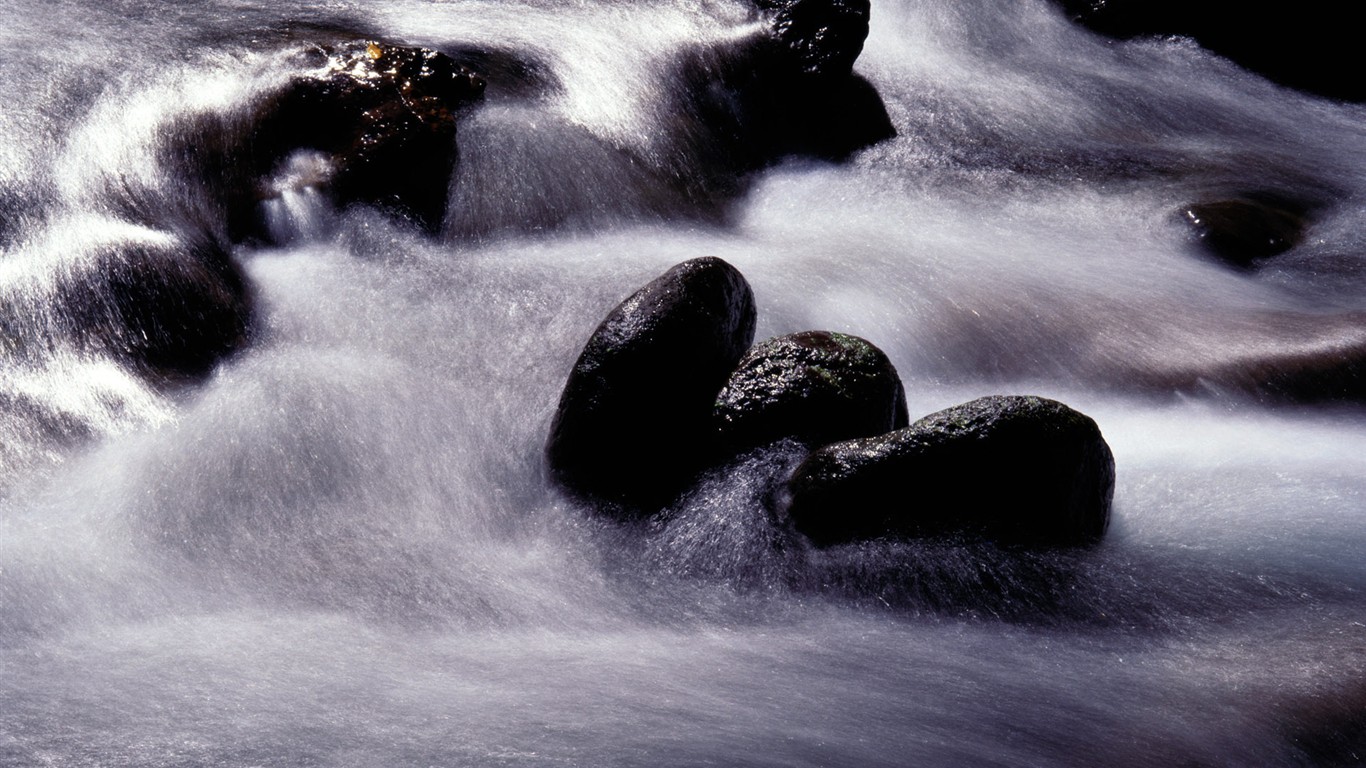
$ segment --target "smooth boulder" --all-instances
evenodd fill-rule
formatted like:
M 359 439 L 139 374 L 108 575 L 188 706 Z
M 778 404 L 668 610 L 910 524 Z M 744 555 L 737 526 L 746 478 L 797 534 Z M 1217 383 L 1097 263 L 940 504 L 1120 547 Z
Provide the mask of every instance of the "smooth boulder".
M 717 396 L 713 417 L 723 444 L 738 452 L 788 438 L 813 446 L 880 434 L 909 424 L 905 395 L 899 375 L 885 354 L 870 342 L 852 335 L 822 331 L 808 331 L 769 339 L 748 350 Z
M 1097 542 L 1107 529 L 1115 479 L 1113 456 L 1094 420 L 1056 401 L 1032 396 L 991 396 L 965 403 L 925 417 L 906 428 L 879 436 L 833 444 L 813 453 L 789 478 L 789 515 L 796 529 L 820 547 L 865 539 L 955 535 L 987 539 L 1003 545 L 1070 546 Z
M 649 514 L 684 489 L 711 458 L 714 439 L 709 429 L 711 411 L 718 391 L 753 340 L 757 313 L 752 291 L 740 272 L 721 259 L 706 256 L 679 264 L 620 303 L 594 331 L 569 375 L 552 426 L 546 450 L 547 465 L 554 481 L 575 496 L 607 502 L 624 518 Z

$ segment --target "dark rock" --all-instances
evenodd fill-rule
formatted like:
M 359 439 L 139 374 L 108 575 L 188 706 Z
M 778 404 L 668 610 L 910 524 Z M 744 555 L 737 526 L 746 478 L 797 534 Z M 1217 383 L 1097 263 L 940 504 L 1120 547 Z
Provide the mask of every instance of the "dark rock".
M 1182 211 L 1184 218 L 1194 231 L 1201 245 L 1211 254 L 1232 265 L 1242 268 L 1251 268 L 1259 261 L 1286 251 L 1301 242 L 1305 225 L 1305 209 L 1289 203 L 1243 198 L 1195 203 Z
M 816 446 L 843 440 L 880 434 L 908 425 L 906 399 L 899 376 L 884 353 L 866 340 L 846 334 L 810 331 L 770 339 L 755 346 L 746 354 L 717 397 L 714 418 L 723 444 L 738 452 L 788 438 Z
M 226 251 L 207 239 L 161 244 L 140 243 L 104 246 L 85 263 L 85 269 L 58 288 L 56 303 L 64 308 L 75 333 L 86 345 L 109 352 L 153 377 L 169 381 L 200 378 L 209 373 L 218 362 L 245 346 L 249 340 L 253 300 L 245 277 Z
M 988 396 L 930 415 L 905 428 L 884 435 L 830 445 L 812 454 L 795 472 L 789 482 L 789 514 L 796 528 L 819 546 L 880 537 L 910 537 L 951 534 L 985 538 L 1004 545 L 1067 546 L 1097 541 L 1107 528 L 1115 478 L 1113 456 L 1094 421 L 1059 402 L 1032 396 Z
M 256 179 L 268 178 L 293 152 L 310 149 L 329 155 L 334 169 L 328 182 L 331 193 L 341 203 L 359 202 L 381 206 L 411 217 L 430 231 L 438 228 L 445 211 L 448 185 L 456 159 L 456 112 L 482 98 L 485 82 L 469 68 L 434 50 L 363 41 L 335 47 L 320 47 L 312 51 L 311 72 L 296 78 L 258 111 L 248 151 L 248 163 Z M 238 212 L 235 232 L 250 231 L 255 199 L 270 192 L 258 189 Z
M 839 162 L 867 147 L 896 135 L 885 105 L 873 85 L 850 70 L 867 34 L 867 3 L 824 0 L 768 1 L 759 3 L 769 25 L 761 32 L 723 44 L 694 47 L 681 53 L 674 78 L 669 157 L 664 157 L 666 172 L 693 185 L 687 196 L 702 208 L 726 202 L 742 192 L 746 175 L 793 155 Z
M 616 503 L 622 516 L 653 512 L 677 494 L 711 458 L 710 413 L 718 391 L 753 339 L 756 313 L 752 291 L 739 271 L 720 259 L 709 257 L 683 262 L 639 290 L 616 307 L 593 333 L 569 376 L 546 445 L 548 465 L 553 479 L 573 495 Z
M 515 50 L 467 44 L 442 49 L 443 53 L 480 76 L 487 84 L 485 98 L 489 100 L 508 101 L 521 101 L 536 100 L 563 90 L 562 84 L 552 71 L 548 64 L 525 50 Z
M 868 0 L 756 0 L 756 5 L 770 13 L 770 34 L 778 41 L 797 69 L 804 74 L 819 77 L 845 77 L 851 73 L 853 64 L 861 52 L 869 30 L 870 4 Z
M 1332 0 L 1312 0 L 1308 2 L 1252 4 L 1230 0 L 1205 0 L 1196 4 L 1182 0 L 1056 0 L 1074 20 L 1103 35 L 1120 39 L 1148 36 L 1182 36 L 1191 38 L 1207 49 L 1283 85 L 1332 98 L 1353 101 L 1366 101 L 1366 78 L 1361 77 L 1363 62 L 1357 31 L 1359 27 L 1353 5 Z

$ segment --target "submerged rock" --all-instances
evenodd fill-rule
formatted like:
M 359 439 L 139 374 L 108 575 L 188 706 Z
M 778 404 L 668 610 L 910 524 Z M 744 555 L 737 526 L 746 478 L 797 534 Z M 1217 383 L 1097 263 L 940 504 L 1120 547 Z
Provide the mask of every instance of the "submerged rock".
M 573 495 L 615 503 L 623 516 L 649 513 L 671 499 L 703 468 L 711 453 L 710 414 L 717 393 L 753 339 L 757 314 L 752 291 L 740 272 L 721 259 L 706 257 L 681 263 L 636 292 L 616 307 L 593 333 L 569 375 L 551 430 L 546 453 L 552 478 Z
M 326 153 L 333 168 L 328 190 L 339 203 L 361 202 L 389 208 L 410 216 L 430 231 L 438 228 L 445 211 L 447 190 L 456 159 L 456 112 L 482 98 L 485 83 L 475 72 L 442 53 L 428 49 L 361 41 L 333 47 L 319 47 L 312 52 L 314 68 L 298 77 L 258 111 L 248 153 L 255 179 L 269 178 L 292 153 L 305 149 Z M 248 210 L 237 212 L 237 230 L 249 230 L 258 193 L 241 202 Z
M 73 326 L 74 333 L 89 346 L 107 351 L 154 378 L 170 381 L 202 378 L 220 361 L 244 347 L 249 341 L 253 301 L 244 273 L 225 251 L 210 240 L 202 238 L 191 242 L 137 243 L 104 246 L 82 262 L 82 267 L 59 287 L 55 300 Z
M 1107 528 L 1115 478 L 1113 456 L 1094 420 L 1058 402 L 1033 396 L 991 396 L 941 411 L 888 434 L 830 445 L 812 454 L 789 478 L 789 515 L 796 528 L 819 547 L 862 539 L 954 534 L 985 538 L 1000 543 L 1051 546 L 1079 545 L 1097 541 Z
M 884 353 L 866 340 L 850 335 L 820 331 L 808 331 L 770 339 L 755 346 L 745 355 L 716 398 L 714 417 L 722 442 L 737 452 L 789 437 L 813 446 L 879 434 L 908 425 L 908 417 L 904 391 L 898 374 Z
M 1289 204 L 1245 198 L 1195 203 L 1183 210 L 1183 216 L 1195 233 L 1200 244 L 1211 254 L 1232 265 L 1242 268 L 1252 268 L 1257 262 L 1288 250 L 1301 242 L 1305 225 L 1304 208 Z

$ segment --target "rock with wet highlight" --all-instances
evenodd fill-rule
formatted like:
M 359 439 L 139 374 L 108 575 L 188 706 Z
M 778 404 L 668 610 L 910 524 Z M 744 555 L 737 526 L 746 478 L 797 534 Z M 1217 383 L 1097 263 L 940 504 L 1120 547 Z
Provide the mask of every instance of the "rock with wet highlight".
M 1261 261 L 1284 252 L 1301 242 L 1305 225 L 1305 208 L 1287 202 L 1240 197 L 1231 199 L 1204 201 L 1190 205 L 1182 211 L 1184 219 L 1205 251 L 1232 266 L 1245 269 L 1255 267 Z
M 358 41 L 336 46 L 318 46 L 309 54 L 308 69 L 260 109 L 250 144 L 250 164 L 257 179 L 273 175 L 292 153 L 305 149 L 325 153 L 332 163 L 330 178 L 324 179 L 332 196 L 341 204 L 358 202 L 381 206 L 410 217 L 430 231 L 438 228 L 444 215 L 449 183 L 456 159 L 456 112 L 482 98 L 486 83 L 472 70 L 439 51 L 370 41 Z M 237 230 L 250 229 L 250 222 L 238 222 Z
M 806 75 L 822 77 L 841 77 L 849 75 L 869 32 L 870 3 L 866 0 L 755 0 L 758 6 L 771 14 L 769 21 L 772 37 L 780 43 L 796 68 Z

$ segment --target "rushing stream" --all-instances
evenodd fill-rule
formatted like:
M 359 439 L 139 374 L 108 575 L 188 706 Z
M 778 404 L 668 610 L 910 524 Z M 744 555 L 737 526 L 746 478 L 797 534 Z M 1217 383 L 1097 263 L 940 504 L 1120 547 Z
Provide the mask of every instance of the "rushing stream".
M 1366 108 L 1284 89 L 1180 39 L 1104 40 L 1043 0 L 874 0 L 870 35 L 854 70 L 875 87 L 898 134 L 837 163 L 793 157 L 701 197 L 679 193 L 714 164 L 706 126 L 679 126 L 680 57 L 753 34 L 755 13 L 737 0 L 342 0 L 322 2 L 17 0 L 0 8 L 0 352 L 0 766 L 1316 766 L 1366 763 L 1366 419 L 1356 395 L 1325 398 L 1312 379 L 1366 358 Z M 820 550 L 779 546 L 762 495 L 792 457 L 763 453 L 711 476 L 656 520 L 620 526 L 556 491 L 543 468 L 544 443 L 566 375 L 591 331 L 617 302 L 674 264 L 717 255 L 745 273 L 758 301 L 758 338 L 815 328 L 858 334 L 884 349 L 903 378 L 912 418 L 988 393 L 1032 393 L 1061 400 L 1095 418 L 1116 455 L 1117 480 L 1111 529 L 1093 550 L 1025 555 L 945 542 L 874 542 Z M 328 173 L 324 158 L 295 155 L 260 205 L 267 236 L 231 246 L 254 297 L 250 343 L 201 380 L 164 382 L 74 337 L 69 307 L 130 249 L 173 252 L 190 229 L 225 216 L 212 176 L 190 174 L 173 149 L 202 143 L 195 127 L 248 113 L 310 43 L 359 37 L 482 54 L 488 91 L 458 122 L 459 155 L 445 218 L 433 232 L 372 205 L 336 210 L 309 182 Z M 1191 201 L 1261 189 L 1312 203 L 1304 241 L 1255 270 L 1234 269 L 1202 253 L 1178 212 Z M 1288 380 L 1289 397 L 1259 386 Z

